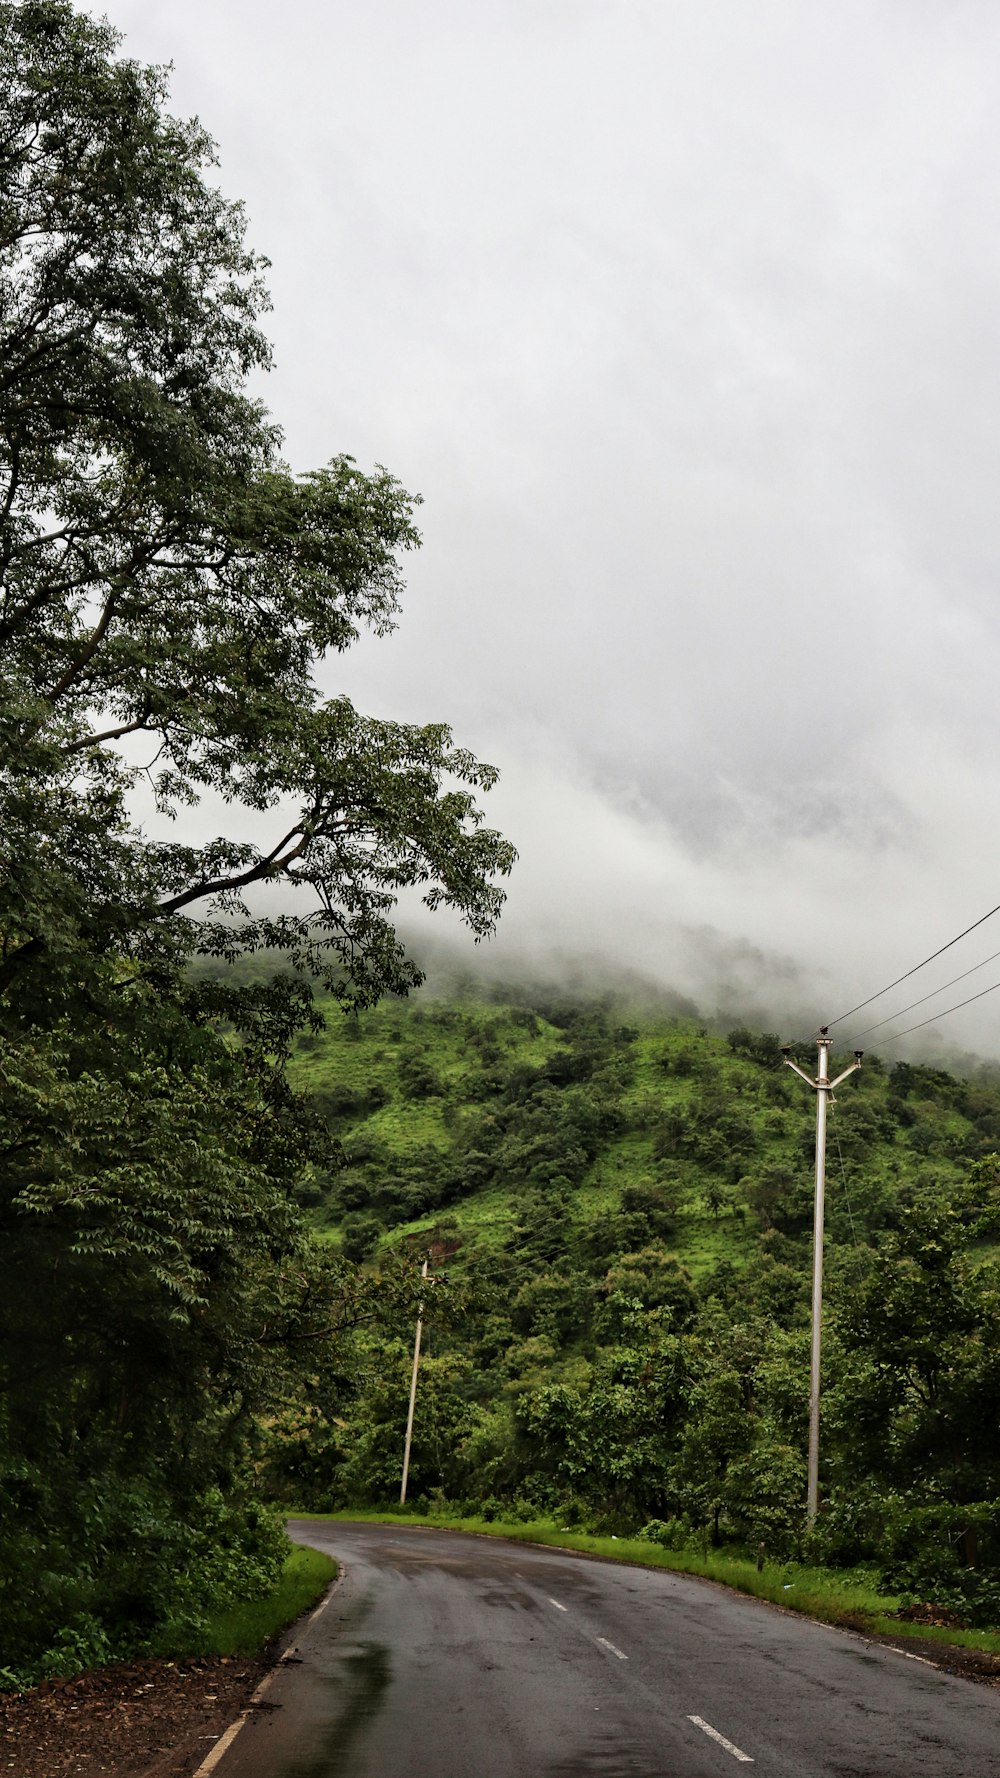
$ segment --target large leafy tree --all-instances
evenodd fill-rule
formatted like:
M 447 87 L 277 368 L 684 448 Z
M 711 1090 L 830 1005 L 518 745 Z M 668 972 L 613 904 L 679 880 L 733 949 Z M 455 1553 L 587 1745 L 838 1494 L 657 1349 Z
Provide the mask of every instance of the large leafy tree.
M 417 980 L 388 919 L 399 893 L 419 884 L 429 905 L 453 904 L 478 936 L 491 930 L 503 898 L 495 880 L 510 868 L 511 847 L 481 824 L 473 793 L 494 779 L 440 724 L 418 727 L 362 718 L 343 697 L 324 702 L 316 688 L 317 663 L 355 638 L 360 624 L 387 631 L 397 610 L 400 552 L 416 545 L 412 499 L 386 471 L 365 477 L 347 456 L 297 478 L 282 463 L 276 426 L 246 391 L 247 374 L 268 364 L 261 262 L 245 247 L 243 213 L 210 184 L 213 145 L 197 123 L 179 124 L 164 112 L 164 73 L 115 57 L 116 35 L 57 0 L 0 5 L 0 697 L 3 982 L 12 986 L 81 945 L 145 960 L 191 944 L 224 950 L 277 943 L 341 993 L 366 999 Z M 163 811 L 176 815 L 208 790 L 242 814 L 208 845 L 145 839 L 129 815 L 128 794 L 141 774 Z M 250 917 L 245 897 L 261 882 L 297 891 L 281 917 Z
M 364 476 L 347 456 L 300 477 L 282 463 L 278 431 L 246 385 L 268 363 L 261 261 L 245 247 L 243 212 L 213 188 L 211 139 L 166 114 L 164 73 L 120 58 L 116 34 L 61 0 L 0 1 L 0 1157 L 0 1230 L 9 1283 L 0 1296 L 0 1483 L 22 1509 L 0 1529 L 0 1568 L 6 1585 L 0 1667 L 59 1671 L 198 1606 L 197 1575 L 204 1599 L 274 1565 L 278 1549 L 251 1499 L 254 1422 L 272 1407 L 302 1351 L 316 1373 L 337 1330 L 380 1312 L 378 1297 L 310 1243 L 290 1201 L 297 1178 L 322 1155 L 323 1132 L 284 1082 L 281 1063 L 320 983 L 350 1005 L 420 980 L 392 927 L 397 898 L 412 891 L 455 909 L 479 937 L 493 928 L 513 850 L 483 823 L 474 797 L 495 775 L 454 743 L 447 728 L 374 721 L 318 691 L 318 667 L 366 626 L 387 631 L 397 613 L 401 553 L 417 544 L 413 500 L 385 470 Z M 248 950 L 279 954 L 279 966 L 236 984 L 189 973 L 192 952 L 233 958 Z M 184 815 L 205 794 L 221 812 L 219 835 L 206 844 L 184 836 Z M 142 827 L 137 788 L 156 801 L 158 831 Z M 243 1555 L 223 1574 L 211 1554 L 225 1545 Z

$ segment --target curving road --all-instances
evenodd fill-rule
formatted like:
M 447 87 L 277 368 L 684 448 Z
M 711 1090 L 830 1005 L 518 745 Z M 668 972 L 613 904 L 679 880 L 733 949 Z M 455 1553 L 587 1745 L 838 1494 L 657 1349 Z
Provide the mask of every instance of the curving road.
M 342 1566 L 341 1582 L 304 1628 L 261 1703 L 234 1739 L 210 1758 L 211 1778 L 738 1778 L 828 1778 L 1000 1778 L 1000 1693 L 944 1674 L 922 1662 L 695 1580 L 540 1549 L 422 1529 L 295 1521 L 292 1536 L 333 1554 Z

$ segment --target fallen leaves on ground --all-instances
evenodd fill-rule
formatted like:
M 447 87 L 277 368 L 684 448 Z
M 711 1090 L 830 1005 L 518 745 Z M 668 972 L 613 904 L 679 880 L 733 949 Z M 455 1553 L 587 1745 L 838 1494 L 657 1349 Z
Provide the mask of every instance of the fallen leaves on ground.
M 245 1708 L 268 1667 L 265 1661 L 214 1657 L 180 1661 L 143 1660 L 88 1671 L 71 1679 L 54 1680 L 21 1694 L 0 1694 L 0 1776 L 10 1772 L 18 1778 L 189 1778 L 233 1719 Z

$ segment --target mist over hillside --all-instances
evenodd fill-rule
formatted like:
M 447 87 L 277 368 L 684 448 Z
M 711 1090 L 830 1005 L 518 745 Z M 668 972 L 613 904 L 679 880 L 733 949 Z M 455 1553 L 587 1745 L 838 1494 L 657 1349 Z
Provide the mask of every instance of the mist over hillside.
M 541 789 L 517 768 L 482 799 L 486 822 L 508 834 L 519 850 L 496 933 L 479 945 L 447 908 L 429 914 L 415 889 L 402 894 L 395 922 L 401 941 L 445 993 L 455 974 L 490 983 L 542 982 L 584 992 L 593 987 L 685 1006 L 720 1026 L 740 1020 L 803 1039 L 883 988 L 982 916 L 996 898 L 988 872 L 955 884 L 950 846 L 907 857 L 857 833 L 852 839 L 827 833 L 784 847 L 750 825 L 730 837 L 724 854 L 683 841 L 647 810 L 579 785 L 559 786 L 541 771 Z M 892 1055 L 926 1058 L 961 1071 L 983 1057 L 1000 1058 L 1000 991 L 890 1045 L 894 1034 L 1000 982 L 1000 915 L 860 1014 L 837 1033 L 850 1039 L 886 1018 L 874 1038 Z M 233 807 L 208 793 L 183 818 L 188 839 L 204 843 L 233 827 Z M 286 887 L 262 886 L 249 897 L 253 909 L 273 914 L 305 911 L 305 898 Z M 239 811 L 240 830 L 265 849 L 282 814 Z M 136 814 L 149 834 L 170 839 L 173 830 L 137 792 Z M 903 1009 L 929 995 L 911 1018 Z
M 678 932 L 660 958 L 646 957 L 642 934 L 613 926 L 603 947 L 587 950 L 574 944 L 571 918 L 563 944 L 541 933 L 514 934 L 503 924 L 492 940 L 474 947 L 460 928 L 450 930 L 439 917 L 402 920 L 399 929 L 401 941 L 416 958 L 427 977 L 418 997 L 447 999 L 461 996 L 465 988 L 521 998 L 537 989 L 579 1000 L 609 995 L 625 1009 L 692 1018 L 721 1033 L 740 1023 L 775 1032 L 791 1042 L 812 1040 L 828 1007 L 819 1004 L 806 975 L 787 958 L 705 929 Z M 974 1072 L 985 1063 L 1000 1060 L 1000 1032 L 984 1014 L 981 1044 L 974 1047 L 951 1038 L 947 1021 L 895 1042 L 884 1041 L 911 1018 L 894 1019 L 868 1039 L 868 1048 L 884 1054 L 888 1065 L 899 1059 L 921 1059 L 960 1075 Z M 854 1022 L 854 1029 L 885 1016 L 887 1007 L 904 1004 L 926 988 L 917 987 L 880 1003 Z M 915 1011 L 914 1020 L 940 1003 L 932 999 L 927 1008 Z M 939 1002 L 947 1006 L 959 991 Z

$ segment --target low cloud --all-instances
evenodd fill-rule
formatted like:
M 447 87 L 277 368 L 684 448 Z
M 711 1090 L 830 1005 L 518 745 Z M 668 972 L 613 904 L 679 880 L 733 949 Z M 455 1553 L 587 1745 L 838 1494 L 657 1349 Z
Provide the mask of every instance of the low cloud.
M 501 7 L 377 0 L 345 12 L 310 0 L 282 12 L 254 0 L 100 0 L 138 57 L 174 62 L 174 108 L 202 116 L 220 142 L 223 187 L 247 201 L 251 240 L 271 257 L 276 371 L 261 392 L 285 429 L 289 461 L 304 469 L 348 449 L 364 467 L 381 460 L 426 500 L 400 633 L 327 664 L 323 686 L 379 716 L 452 722 L 459 739 L 505 772 L 489 813 L 523 854 L 488 967 L 577 956 L 666 984 L 706 1008 L 759 1007 L 768 1022 L 808 1028 L 865 998 L 1000 900 L 996 847 L 999 534 L 995 487 L 1000 435 L 998 13 L 986 0 L 852 0 L 823 9 L 788 0 L 709 0 L 699 6 L 513 0 Z M 1000 1052 L 1000 992 L 919 1039 Z M 923 992 L 988 955 L 988 926 L 916 980 Z

